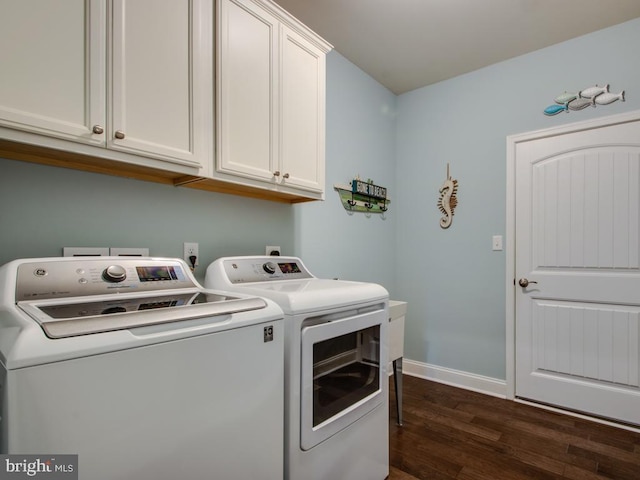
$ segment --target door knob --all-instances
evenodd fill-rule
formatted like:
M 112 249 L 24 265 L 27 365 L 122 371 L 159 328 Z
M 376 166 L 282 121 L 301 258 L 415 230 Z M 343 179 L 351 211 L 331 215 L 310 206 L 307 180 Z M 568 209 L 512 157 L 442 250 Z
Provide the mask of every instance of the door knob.
M 119 130 L 115 132 L 114 136 L 118 139 L 124 139 L 125 137 L 125 133 Z
M 273 175 L 277 177 L 280 176 L 281 172 L 280 174 L 280 171 L 277 171 L 273 172 Z
M 95 134 L 102 134 L 104 131 L 103 127 L 99 125 L 94 125 L 92 129 L 92 132 Z
M 285 173 L 283 176 L 283 179 L 287 179 L 291 176 L 290 175 L 289 173 Z
M 539 282 L 535 281 L 530 281 L 526 278 L 521 278 L 518 282 L 518 283 L 521 287 L 525 288 L 530 284 L 536 284 Z

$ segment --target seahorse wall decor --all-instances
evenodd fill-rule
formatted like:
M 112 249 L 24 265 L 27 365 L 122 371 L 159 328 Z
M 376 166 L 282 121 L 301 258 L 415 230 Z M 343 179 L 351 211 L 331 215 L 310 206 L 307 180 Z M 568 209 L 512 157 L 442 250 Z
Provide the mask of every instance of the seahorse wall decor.
M 440 220 L 440 227 L 446 229 L 450 227 L 452 222 L 452 218 L 454 214 L 455 207 L 457 206 L 457 196 L 456 196 L 458 185 L 458 181 L 451 178 L 449 170 L 449 165 L 447 162 L 447 177 L 439 191 L 440 194 L 438 202 L 438 207 L 444 216 Z

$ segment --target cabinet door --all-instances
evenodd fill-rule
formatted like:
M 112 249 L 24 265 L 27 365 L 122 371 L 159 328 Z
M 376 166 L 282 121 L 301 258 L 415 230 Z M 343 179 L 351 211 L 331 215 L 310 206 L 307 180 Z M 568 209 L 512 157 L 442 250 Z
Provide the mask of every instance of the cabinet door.
M 211 43 L 213 15 L 212 2 L 205 0 L 113 0 L 112 17 L 112 30 L 111 97 L 108 103 L 111 107 L 110 124 L 107 146 L 115 150 L 154 157 L 185 165 L 201 165 L 208 161 L 209 152 L 207 138 L 211 138 L 212 84 L 212 64 Z
M 217 170 L 239 176 L 275 181 L 274 172 L 278 171 L 277 130 L 277 107 L 278 61 L 277 34 L 278 20 L 249 0 L 221 0 L 218 5 L 217 98 L 217 113 L 218 151 Z
M 105 0 L 0 0 L 0 63 L 2 71 L 2 82 L 0 86 L 0 125 L 36 133 L 92 144 L 104 143 L 105 134 L 93 134 L 93 126 L 98 131 L 105 126 Z
M 280 96 L 281 100 L 281 142 L 280 149 L 283 184 L 314 191 L 324 191 L 325 123 L 325 54 L 319 49 L 289 28 L 282 26 L 282 67 Z

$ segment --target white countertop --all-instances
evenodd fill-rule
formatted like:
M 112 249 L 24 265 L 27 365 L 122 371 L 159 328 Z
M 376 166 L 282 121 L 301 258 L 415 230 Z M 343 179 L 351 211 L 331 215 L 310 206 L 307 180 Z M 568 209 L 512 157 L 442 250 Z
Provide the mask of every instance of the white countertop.
M 404 337 L 404 325 L 405 315 L 407 311 L 407 303 L 401 301 L 389 300 L 389 307 L 390 327 L 389 338 L 389 360 L 391 361 L 403 357 Z
M 396 319 L 405 315 L 407 311 L 407 302 L 397 301 L 393 300 L 389 300 L 389 316 L 392 321 Z

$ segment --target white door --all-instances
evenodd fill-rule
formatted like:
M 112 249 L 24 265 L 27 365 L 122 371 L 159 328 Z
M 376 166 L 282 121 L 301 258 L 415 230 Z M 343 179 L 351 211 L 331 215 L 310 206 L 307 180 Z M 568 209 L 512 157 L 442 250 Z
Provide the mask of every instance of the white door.
M 580 127 L 560 134 L 550 132 L 515 144 L 515 361 L 515 396 L 522 398 L 640 425 L 639 352 L 640 324 L 640 118 L 636 115 L 618 123 Z

